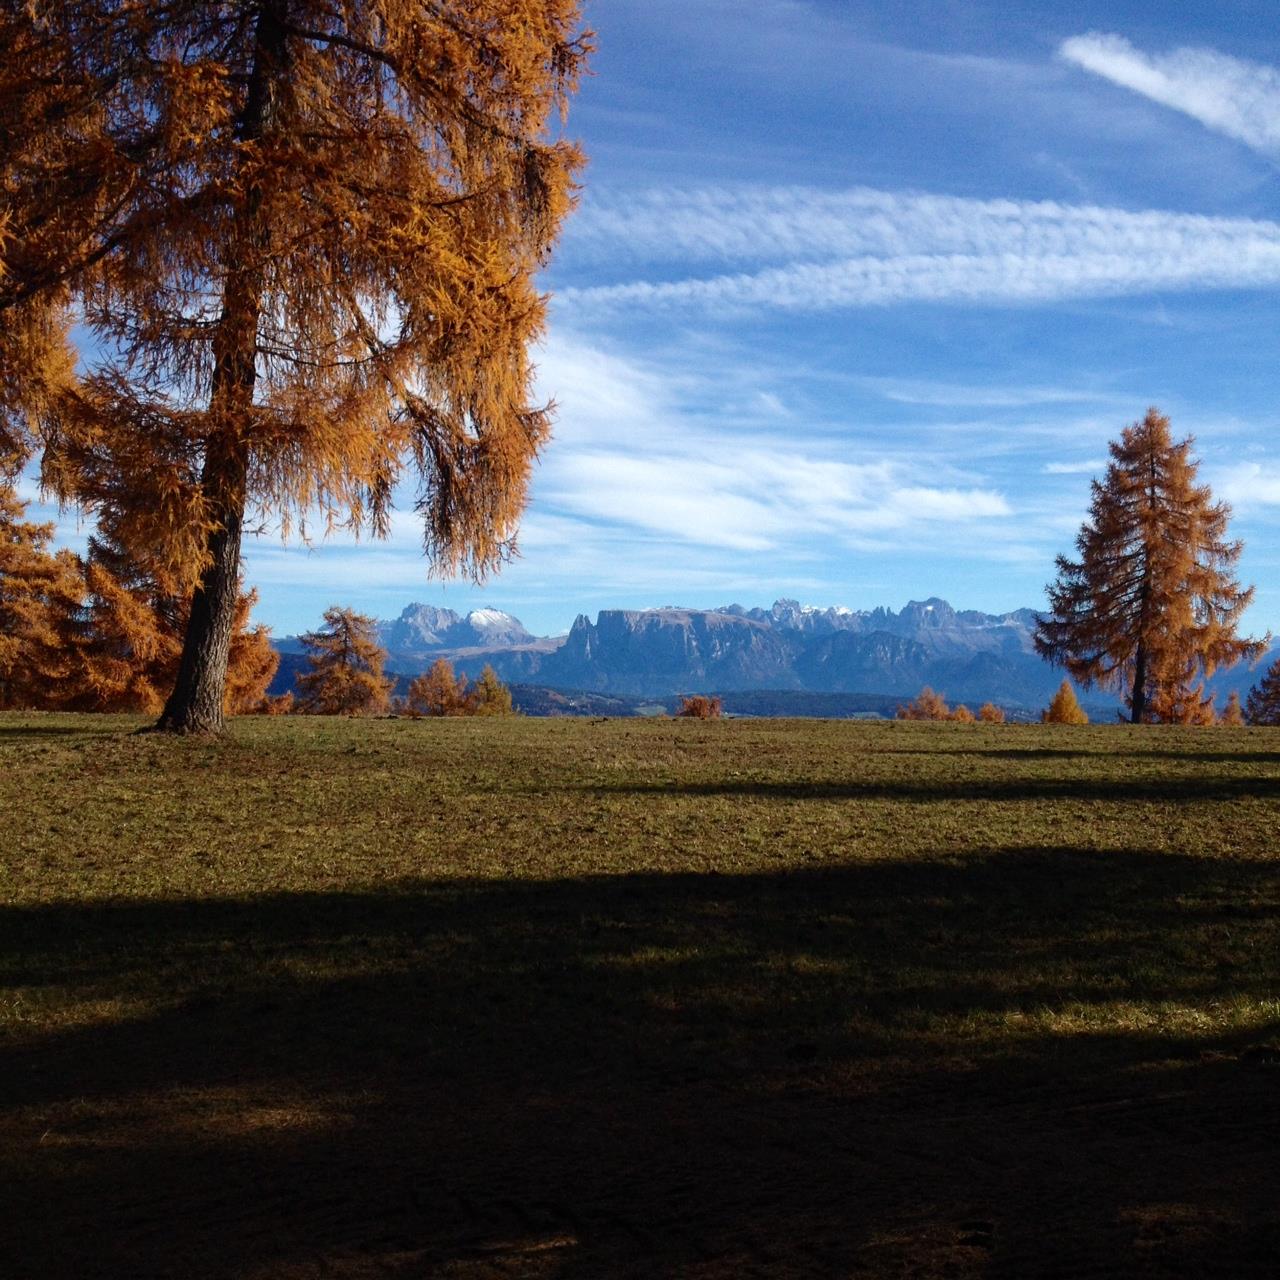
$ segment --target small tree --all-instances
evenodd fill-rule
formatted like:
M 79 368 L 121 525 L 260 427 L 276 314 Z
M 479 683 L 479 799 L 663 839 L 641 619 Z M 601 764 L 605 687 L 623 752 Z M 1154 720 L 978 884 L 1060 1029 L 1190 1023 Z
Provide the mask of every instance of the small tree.
M 12 484 L 0 483 L 0 708 L 56 706 L 64 699 L 73 656 L 67 644 L 84 596 L 85 584 L 78 559 L 70 551 L 51 552 L 54 525 L 25 522 L 26 504 L 20 501 Z
M 950 716 L 950 720 L 960 723 L 970 724 L 975 723 L 976 718 L 972 712 L 964 704 L 960 704 L 955 709 Z
M 1042 714 L 1041 719 L 1042 723 L 1081 725 L 1088 723 L 1088 716 L 1080 706 L 1073 689 L 1068 681 L 1064 679 L 1048 707 Z
M 989 701 L 983 704 L 978 713 L 978 718 L 982 723 L 997 724 L 1002 724 L 1006 722 L 1005 713 L 998 707 Z
M 68 693 L 69 704 L 80 710 L 159 713 L 176 677 L 189 608 L 178 582 L 163 566 L 130 552 L 110 523 L 104 523 L 90 540 L 84 567 L 87 597 L 77 634 L 69 640 L 76 662 Z M 279 663 L 267 626 L 248 626 L 258 592 L 239 590 L 228 649 L 227 679 L 223 707 L 225 715 L 243 714 L 259 710 Z
M 1280 725 L 1280 659 L 1276 659 L 1268 669 L 1259 684 L 1250 690 L 1245 703 L 1245 717 L 1250 725 Z
M 717 696 L 697 695 L 682 697 L 680 706 L 676 714 L 679 717 L 703 719 L 721 719 L 723 707 L 721 698 Z
M 372 715 L 387 712 L 392 682 L 382 674 L 387 653 L 378 644 L 375 620 L 351 610 L 334 605 L 324 612 L 324 627 L 299 638 L 307 652 L 309 669 L 296 677 L 298 710 L 312 714 Z
M 405 702 L 405 710 L 412 716 L 442 717 L 463 715 L 467 713 L 468 690 L 465 675 L 455 675 L 451 662 L 440 657 L 426 673 L 419 675 L 410 683 Z
M 485 664 L 480 676 L 467 695 L 466 702 L 468 713 L 480 716 L 504 716 L 513 714 L 513 703 L 510 689 L 499 680 L 491 665 Z
M 1238 693 L 1234 690 L 1229 693 L 1227 702 L 1219 718 L 1218 724 L 1230 727 L 1241 727 L 1245 725 L 1245 719 Z
M 951 712 L 945 698 L 926 685 L 921 690 L 914 700 L 904 706 L 899 705 L 895 718 L 905 720 L 946 720 L 950 718 Z

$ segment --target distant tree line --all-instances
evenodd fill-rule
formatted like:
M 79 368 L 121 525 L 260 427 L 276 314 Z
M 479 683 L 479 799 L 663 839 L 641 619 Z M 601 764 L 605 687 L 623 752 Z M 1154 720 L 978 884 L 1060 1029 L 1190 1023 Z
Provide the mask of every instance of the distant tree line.
M 387 654 L 378 641 L 376 620 L 348 608 L 333 606 L 325 611 L 323 627 L 298 638 L 307 654 L 307 668 L 296 676 L 296 696 L 281 708 L 308 714 L 341 715 L 369 715 L 402 714 L 413 717 L 494 716 L 514 714 L 510 690 L 499 680 L 491 665 L 486 664 L 475 684 L 469 684 L 465 674 L 456 673 L 448 660 L 441 658 L 411 682 L 404 699 L 393 699 L 394 680 L 384 673 Z

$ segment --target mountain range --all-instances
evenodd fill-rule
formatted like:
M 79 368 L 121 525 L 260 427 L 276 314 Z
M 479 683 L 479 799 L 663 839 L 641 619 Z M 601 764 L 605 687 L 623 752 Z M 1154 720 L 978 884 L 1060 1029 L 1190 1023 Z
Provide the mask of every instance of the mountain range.
M 662 608 L 599 611 L 595 620 L 580 614 L 566 636 L 536 637 L 515 616 L 490 607 L 464 614 L 426 604 L 410 604 L 397 618 L 377 623 L 391 672 L 413 676 L 442 656 L 473 677 L 486 662 L 508 683 L 627 699 L 664 701 L 688 692 L 854 695 L 908 698 L 928 683 L 954 702 L 977 704 L 989 700 L 1010 708 L 1044 706 L 1064 674 L 1035 655 L 1032 638 L 1037 612 L 1025 608 L 998 615 L 956 609 L 937 597 L 909 603 L 900 610 L 807 606 L 785 598 L 766 608 L 729 604 L 714 609 Z M 1259 674 L 1240 667 L 1211 681 L 1214 688 L 1248 690 Z M 297 637 L 286 637 L 277 645 L 286 655 L 302 652 Z M 1096 708 L 1114 708 L 1117 701 L 1095 692 L 1088 699 Z M 284 662 L 280 680 L 290 679 L 297 660 Z

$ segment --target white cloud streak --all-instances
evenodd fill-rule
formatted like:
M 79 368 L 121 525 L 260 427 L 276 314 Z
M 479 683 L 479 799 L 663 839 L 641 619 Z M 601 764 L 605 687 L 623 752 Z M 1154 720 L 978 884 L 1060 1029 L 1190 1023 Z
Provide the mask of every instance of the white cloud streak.
M 1235 139 L 1270 158 L 1280 158 L 1280 72 L 1272 67 L 1239 59 L 1205 48 L 1180 48 L 1161 55 L 1144 54 L 1118 34 L 1092 33 L 1064 40 L 1059 49 L 1060 56 L 1068 62 L 1160 104 L 1190 116 L 1208 128 Z
M 1280 222 L 1009 200 L 984 200 L 857 190 L 832 194 L 800 187 L 761 190 L 704 189 L 682 193 L 650 192 L 586 208 L 575 226 L 571 259 L 587 263 L 613 245 L 611 258 L 643 265 L 642 278 L 560 289 L 557 301 L 567 311 L 620 307 L 817 311 L 908 302 L 1047 303 L 1068 298 L 1227 288 L 1256 288 L 1280 283 Z M 670 263 L 685 268 L 718 262 L 750 265 L 751 269 L 671 278 Z

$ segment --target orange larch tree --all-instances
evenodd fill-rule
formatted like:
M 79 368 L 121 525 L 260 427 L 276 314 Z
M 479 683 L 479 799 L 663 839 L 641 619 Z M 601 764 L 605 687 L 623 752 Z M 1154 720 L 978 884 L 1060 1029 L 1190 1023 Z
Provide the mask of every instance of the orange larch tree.
M 1064 679 L 1047 707 L 1041 714 L 1041 723 L 1080 725 L 1088 723 L 1088 715 L 1080 705 L 1070 682 Z
M 920 691 L 916 698 L 910 702 L 897 708 L 895 718 L 902 720 L 949 720 L 952 715 L 951 709 L 943 696 L 926 684 Z
M 1218 720 L 1219 724 L 1228 727 L 1243 727 L 1246 723 L 1244 712 L 1240 700 L 1238 692 L 1231 690 L 1223 710 Z
M 333 715 L 378 715 L 388 711 L 393 682 L 383 674 L 386 652 L 378 643 L 376 621 L 345 607 L 333 606 L 324 612 L 324 626 L 317 631 L 300 636 L 299 640 L 308 652 L 308 669 L 297 676 L 297 709 L 305 713 Z
M 86 591 L 79 561 L 72 552 L 50 550 L 55 525 L 25 521 L 26 506 L 11 483 L 0 482 L 0 708 L 26 707 L 43 708 L 64 706 L 74 666 L 74 652 L 68 647 L 68 637 L 77 620 Z
M 438 658 L 428 671 L 416 677 L 409 686 L 404 707 L 410 715 L 432 717 L 457 716 L 466 715 L 468 696 L 466 676 L 456 674 L 451 663 L 446 658 Z
M 468 714 L 480 716 L 508 716 L 514 713 L 512 692 L 507 685 L 503 684 L 490 664 L 485 664 L 479 676 L 467 694 Z
M 107 514 L 130 546 L 167 565 L 192 597 L 176 681 L 159 726 L 178 732 L 220 728 L 246 517 L 288 528 L 307 521 L 386 530 L 396 482 L 415 475 L 427 552 L 437 570 L 481 575 L 511 553 L 532 463 L 549 432 L 549 413 L 534 406 L 528 347 L 544 328 L 545 300 L 534 286 L 572 202 L 580 154 L 555 131 L 588 52 L 577 0 L 225 0 L 122 5 L 110 0 L 34 0 L 0 12 L 0 189 L 0 466 L 9 472 L 40 448 L 45 482 L 62 498 Z M 76 356 L 68 339 L 72 316 L 93 338 Z
M 1218 667 L 1257 657 L 1265 643 L 1237 636 L 1237 623 L 1253 597 L 1253 588 L 1242 588 L 1233 575 L 1243 544 L 1226 539 L 1230 507 L 1213 501 L 1209 487 L 1196 484 L 1198 464 L 1191 457 L 1192 437 L 1174 443 L 1167 418 L 1153 408 L 1110 446 L 1111 461 L 1102 480 L 1093 482 L 1090 514 L 1077 537 L 1078 560 L 1057 557 L 1058 578 L 1048 588 L 1051 611 L 1040 619 L 1034 643 L 1040 655 L 1065 668 L 1078 683 L 1119 691 L 1127 700 L 1130 721 L 1163 720 L 1197 724 L 1212 718 L 1212 699 L 1204 694 L 1204 679 Z
M 146 565 L 126 551 L 111 530 L 101 528 L 90 540 L 84 567 L 87 595 L 84 609 L 67 643 L 74 657 L 70 705 L 81 710 L 159 713 L 176 678 L 189 606 L 175 579 L 160 566 Z M 241 714 L 260 710 L 279 662 L 266 627 L 248 625 L 257 592 L 238 592 L 230 642 L 224 702 L 225 714 Z

